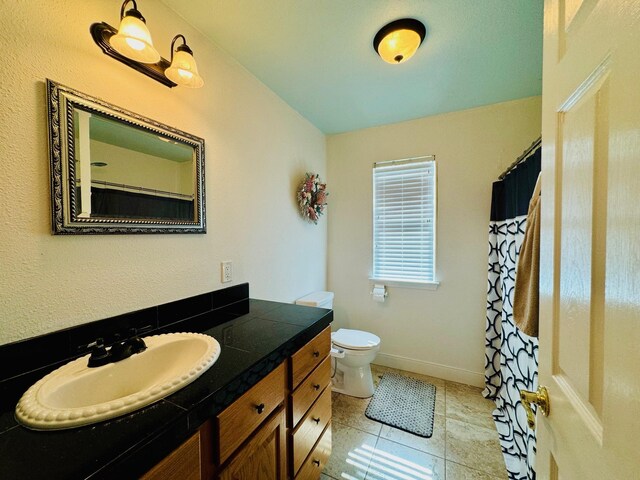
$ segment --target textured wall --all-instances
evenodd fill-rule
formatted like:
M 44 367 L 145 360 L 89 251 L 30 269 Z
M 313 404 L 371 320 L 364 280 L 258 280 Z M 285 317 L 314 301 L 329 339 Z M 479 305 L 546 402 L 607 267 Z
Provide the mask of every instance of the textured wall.
M 487 274 L 488 225 L 492 182 L 541 132 L 541 108 L 540 97 L 525 99 L 328 137 L 327 147 L 329 176 L 332 182 L 329 239 L 328 286 L 335 292 L 335 325 L 367 330 L 380 335 L 383 343 L 376 362 L 459 381 L 482 385 Z M 437 276 L 441 284 L 436 291 L 409 288 L 389 287 L 389 299 L 383 304 L 373 302 L 370 294 L 372 283 L 367 279 L 371 271 L 372 162 L 436 154 L 437 170 Z
M 326 218 L 317 226 L 306 224 L 298 215 L 294 195 L 295 185 L 307 169 L 325 173 L 325 140 L 323 135 L 251 75 L 159 2 L 139 4 L 160 54 L 168 58 L 171 37 L 183 32 L 194 52 L 206 84 L 201 90 L 169 89 L 104 55 L 88 34 L 90 23 L 104 21 L 116 27 L 121 2 L 92 0 L 0 1 L 0 39 L 3 63 L 0 73 L 0 156 L 3 165 L 0 183 L 0 344 L 220 288 L 220 260 L 234 261 L 234 283 L 251 282 L 251 296 L 289 302 L 326 284 Z M 207 235 L 182 235 L 53 236 L 50 232 L 50 197 L 45 92 L 44 79 L 48 78 L 206 139 Z

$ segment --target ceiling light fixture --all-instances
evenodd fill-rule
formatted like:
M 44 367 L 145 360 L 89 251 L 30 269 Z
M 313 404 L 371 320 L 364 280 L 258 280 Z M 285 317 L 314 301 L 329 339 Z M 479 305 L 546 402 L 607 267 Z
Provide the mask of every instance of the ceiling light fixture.
M 197 89 L 205 83 L 198 72 L 192 50 L 188 47 L 185 37 L 179 34 L 174 37 L 171 43 L 171 62 L 161 57 L 154 47 L 145 19 L 139 11 L 135 0 L 125 0 L 121 7 L 120 16 L 121 22 L 118 30 L 104 22 L 91 24 L 90 31 L 95 42 L 105 54 L 117 60 L 171 88 L 179 85 Z M 183 44 L 178 46 L 174 54 L 174 46 L 177 39 L 182 39 Z M 133 7 L 127 10 L 127 5 L 131 3 Z
M 388 63 L 395 64 L 403 63 L 412 57 L 420 46 L 426 35 L 426 29 L 423 23 L 418 20 L 410 18 L 404 18 L 392 22 L 381 28 L 375 36 L 373 42 L 373 47 L 382 59 Z

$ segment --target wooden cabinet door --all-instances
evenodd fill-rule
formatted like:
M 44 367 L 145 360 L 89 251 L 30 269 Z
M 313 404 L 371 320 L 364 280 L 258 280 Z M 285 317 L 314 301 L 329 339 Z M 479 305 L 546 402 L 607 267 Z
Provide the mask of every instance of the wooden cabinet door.
M 200 438 L 199 431 L 144 475 L 141 480 L 200 480 L 201 476 L 200 453 Z
M 230 462 L 219 474 L 219 480 L 286 480 L 286 445 L 285 414 L 284 409 L 280 409 L 261 427 L 256 431 L 247 444 L 240 448 Z

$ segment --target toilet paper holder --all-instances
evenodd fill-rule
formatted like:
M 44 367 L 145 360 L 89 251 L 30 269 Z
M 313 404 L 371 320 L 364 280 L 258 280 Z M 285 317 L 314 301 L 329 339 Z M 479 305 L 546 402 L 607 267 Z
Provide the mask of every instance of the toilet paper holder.
M 388 295 L 388 293 L 386 289 L 386 286 L 381 284 L 374 284 L 373 288 L 370 293 L 376 301 L 384 301 Z

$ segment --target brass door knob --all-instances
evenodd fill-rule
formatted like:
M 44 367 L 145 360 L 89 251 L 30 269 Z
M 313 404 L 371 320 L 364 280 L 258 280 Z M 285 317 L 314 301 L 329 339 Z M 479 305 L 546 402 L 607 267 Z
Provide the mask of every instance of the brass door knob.
M 548 392 L 545 386 L 539 386 L 536 392 L 524 390 L 520 390 L 520 398 L 527 415 L 527 421 L 530 429 L 535 430 L 535 416 L 531 407 L 531 403 L 537 405 L 544 416 L 548 416 L 550 412 L 550 405 Z

